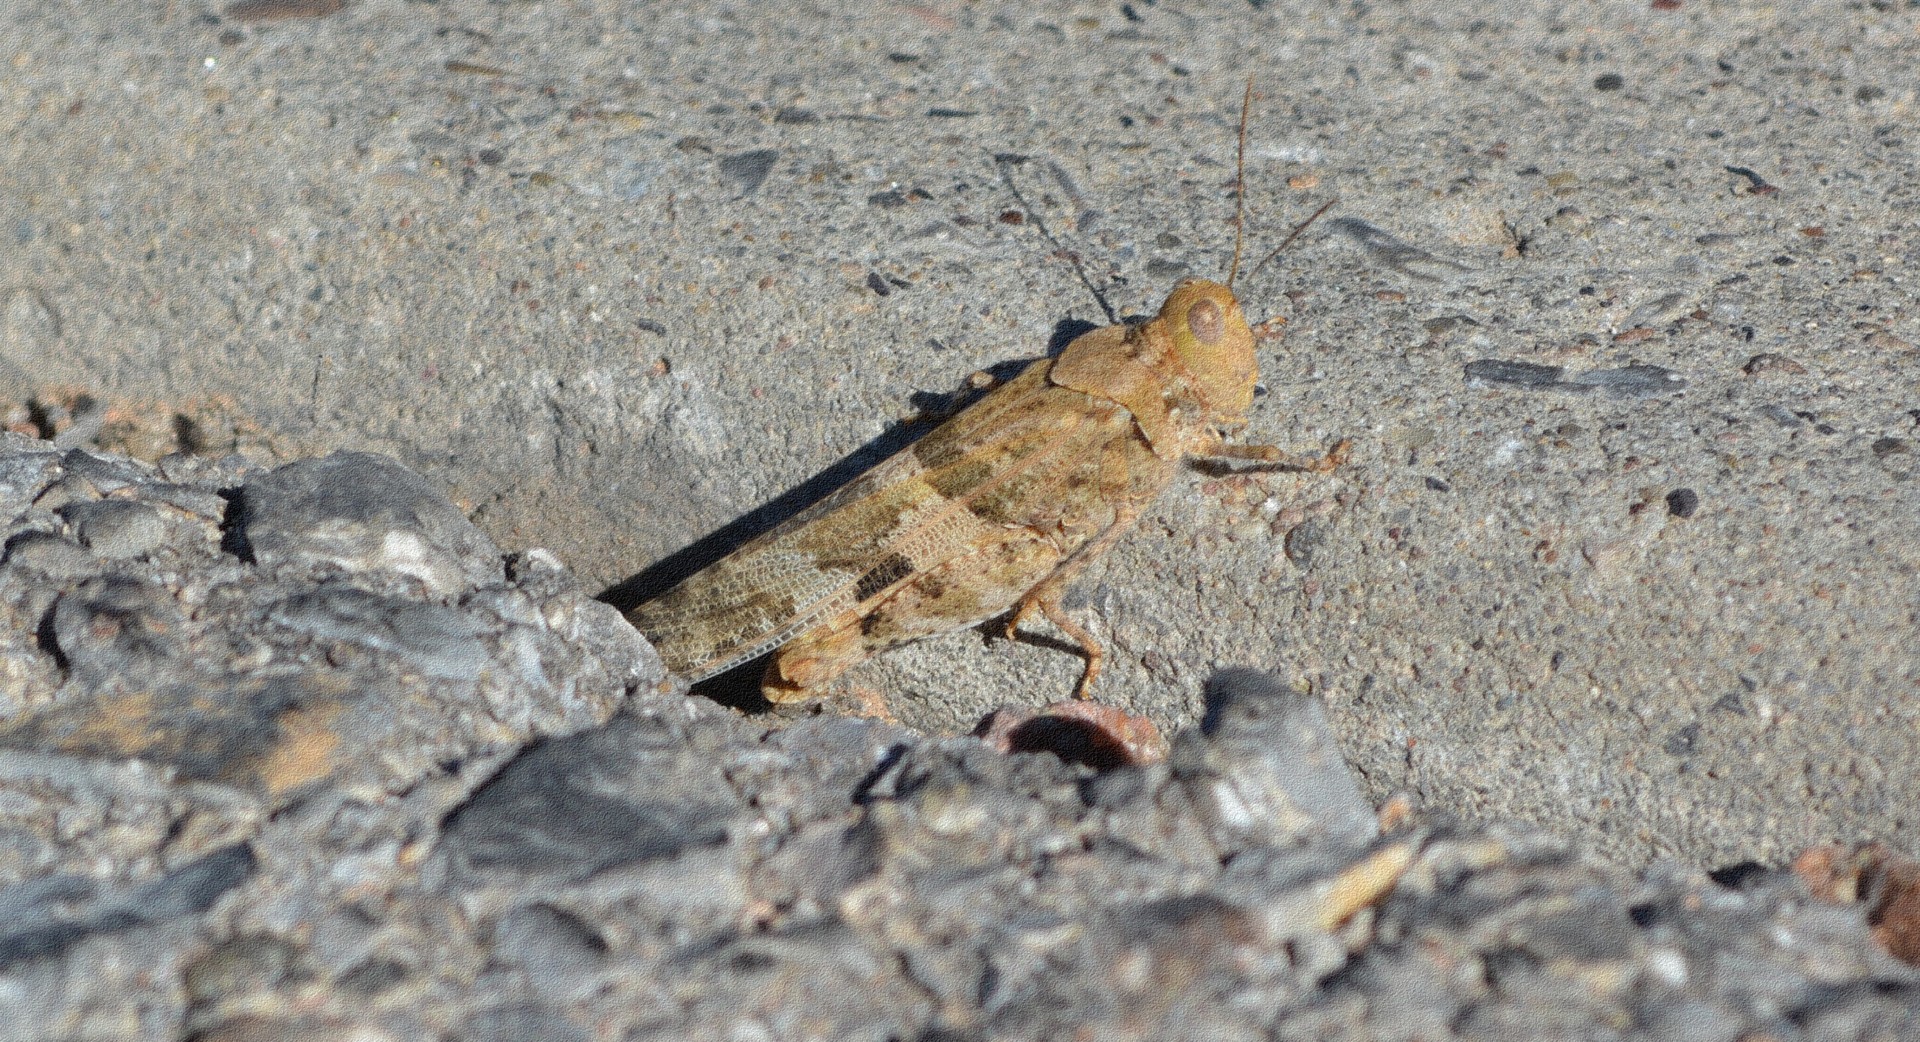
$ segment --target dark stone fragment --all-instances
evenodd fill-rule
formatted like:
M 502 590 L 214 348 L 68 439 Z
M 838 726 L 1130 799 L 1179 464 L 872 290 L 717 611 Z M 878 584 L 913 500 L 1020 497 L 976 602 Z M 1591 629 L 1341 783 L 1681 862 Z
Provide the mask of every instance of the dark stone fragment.
M 359 964 L 346 971 L 335 982 L 340 989 L 348 994 L 365 997 L 374 997 L 391 990 L 405 981 L 411 974 L 411 969 L 404 963 L 394 959 L 375 958 Z
M 1807 372 L 1806 366 L 1789 357 L 1775 352 L 1765 352 L 1752 356 L 1742 368 L 1747 375 L 1754 376 L 1775 372 L 1780 372 L 1795 375 L 1801 375 Z
M 1750 715 L 1751 711 L 1745 699 L 1737 692 L 1731 692 L 1722 696 L 1714 702 L 1711 708 L 1718 711 L 1740 716 Z
M 1678 392 L 1685 389 L 1687 382 L 1680 374 L 1660 366 L 1648 365 L 1635 365 L 1618 368 L 1592 371 L 1579 374 L 1567 382 L 1569 386 L 1582 388 L 1589 387 L 1600 389 L 1615 398 L 1649 398 Z
M 98 893 L 92 881 L 65 877 L 37 880 L 0 891 L 0 909 L 7 909 L 0 932 L 0 969 L 18 961 L 59 955 L 89 935 L 133 929 L 199 913 L 254 872 L 257 860 L 245 843 L 216 851 L 147 883 Z
M 1774 874 L 1773 870 L 1756 861 L 1746 860 L 1709 871 L 1707 877 L 1722 887 L 1733 890 L 1744 890 L 1763 882 Z
M 334 14 L 344 9 L 346 0 L 240 0 L 224 9 L 225 16 L 241 22 L 272 22 L 296 19 L 319 18 Z
M 721 175 L 734 184 L 742 197 L 751 195 L 760 188 L 773 169 L 781 154 L 778 149 L 760 149 L 725 156 L 719 160 L 718 164 Z
M 488 650 L 479 638 L 485 628 L 474 617 L 444 606 L 383 596 L 338 584 L 329 584 L 312 593 L 297 595 L 272 607 L 268 616 L 273 622 L 324 641 L 345 641 L 398 657 L 400 667 L 416 669 L 429 676 L 465 682 L 475 681 L 488 662 Z
M 1692 488 L 1678 488 L 1668 493 L 1665 500 L 1670 514 L 1683 519 L 1692 517 L 1698 510 L 1700 503 L 1700 496 Z
M 1699 740 L 1702 730 L 1701 726 L 1698 722 L 1685 725 L 1670 733 L 1662 747 L 1670 755 L 1678 757 L 1692 754 Z
M 1779 426 L 1786 429 L 1793 429 L 1802 426 L 1805 421 L 1791 409 L 1779 404 L 1770 404 L 1757 408 L 1757 412 L 1771 420 Z
M 1209 682 L 1200 733 L 1184 732 L 1176 742 L 1172 764 L 1202 808 L 1212 808 L 1214 838 L 1228 850 L 1259 843 L 1279 845 L 1298 840 L 1303 833 L 1317 833 L 1342 842 L 1364 843 L 1378 834 L 1377 822 L 1338 746 L 1320 700 L 1290 689 L 1273 677 L 1250 670 L 1222 670 Z
M 452 815 L 446 829 L 446 849 L 470 869 L 549 874 L 581 880 L 609 868 L 630 863 L 670 859 L 688 850 L 724 844 L 733 804 L 715 794 L 731 792 L 711 762 L 653 749 L 653 742 L 672 740 L 653 721 L 624 716 L 595 731 L 540 745 L 525 753 Z
M 1323 522 L 1309 518 L 1287 531 L 1284 541 L 1284 551 L 1288 559 L 1303 570 L 1310 570 L 1318 553 L 1328 541 L 1329 527 Z
M 368 453 L 338 452 L 321 459 L 290 463 L 246 484 L 242 491 L 239 530 L 252 557 L 261 564 L 330 564 L 350 571 L 379 570 L 414 576 L 442 596 L 499 578 L 499 551 L 462 513 L 419 476 L 388 457 Z
M 1437 317 L 1424 322 L 1422 328 L 1430 337 L 1437 338 L 1457 329 L 1476 327 L 1481 324 L 1469 316 L 1456 314 Z
M 1492 359 L 1479 359 L 1467 364 L 1464 369 L 1466 381 L 1470 384 L 1506 384 L 1531 389 L 1542 389 L 1560 387 L 1565 370 L 1561 367 Z

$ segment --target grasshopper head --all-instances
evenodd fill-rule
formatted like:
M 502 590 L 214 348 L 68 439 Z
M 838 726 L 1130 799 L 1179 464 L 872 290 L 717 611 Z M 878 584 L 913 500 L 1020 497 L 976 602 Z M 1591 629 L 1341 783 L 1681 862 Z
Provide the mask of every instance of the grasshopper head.
M 1205 279 L 1189 278 L 1178 283 L 1159 311 L 1159 318 L 1172 338 L 1174 353 L 1190 376 L 1193 392 L 1203 402 L 1216 422 L 1236 422 L 1244 419 L 1251 404 L 1258 375 L 1254 351 L 1254 336 L 1236 298 L 1228 287 Z

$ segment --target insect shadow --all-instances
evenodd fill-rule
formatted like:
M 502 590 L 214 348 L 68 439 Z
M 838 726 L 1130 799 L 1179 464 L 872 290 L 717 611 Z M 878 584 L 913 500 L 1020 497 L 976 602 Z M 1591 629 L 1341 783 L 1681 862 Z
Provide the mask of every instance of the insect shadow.
M 982 387 L 964 386 L 951 393 L 915 391 L 908 400 L 921 415 L 891 425 L 879 435 L 799 485 L 623 581 L 604 590 L 596 598 L 624 613 L 664 592 L 819 501 L 934 430 L 941 422 L 1026 368 L 1033 358 L 1015 358 L 996 363 L 983 370 L 991 379 Z M 772 708 L 759 691 L 766 654 L 698 683 L 697 692 L 725 705 L 756 715 Z M 1047 344 L 1046 357 L 1057 356 L 1075 338 L 1098 327 L 1094 322 L 1068 318 L 1057 322 Z

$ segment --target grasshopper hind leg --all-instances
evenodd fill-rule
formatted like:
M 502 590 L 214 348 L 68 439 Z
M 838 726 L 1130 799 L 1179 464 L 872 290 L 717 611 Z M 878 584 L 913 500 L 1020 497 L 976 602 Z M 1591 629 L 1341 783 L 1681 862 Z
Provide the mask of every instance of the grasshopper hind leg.
M 1021 623 L 1035 608 L 1077 644 L 1085 661 L 1082 675 L 1075 689 L 1074 698 L 1084 700 L 1091 697 L 1091 687 L 1101 671 L 1105 652 L 1092 634 L 1066 614 L 1061 602 L 1066 586 L 1065 578 L 1057 573 L 1022 598 L 1005 628 L 1006 639 L 1014 639 Z
M 1115 518 L 1103 531 L 1066 558 L 1049 574 L 1020 597 L 1004 632 L 1008 639 L 1013 639 L 1021 623 L 1036 609 L 1078 645 L 1085 660 L 1083 673 L 1073 695 L 1077 699 L 1090 699 L 1092 686 L 1102 670 L 1104 651 L 1091 633 L 1067 616 L 1061 602 L 1067 586 L 1093 560 L 1104 554 L 1132 528 L 1140 516 L 1138 509 L 1128 505 L 1118 510 Z
M 869 657 L 871 650 L 864 641 L 860 620 L 856 618 L 835 628 L 820 627 L 803 634 L 779 649 L 768 663 L 761 684 L 762 695 L 771 703 L 780 704 L 799 702 L 814 697 L 813 692 Z
M 1060 548 L 1042 533 L 1027 527 L 1002 528 L 993 539 L 915 573 L 856 609 L 804 631 L 775 653 L 762 680 L 762 693 L 771 703 L 791 703 L 815 697 L 814 691 L 875 654 L 906 643 L 981 622 L 1002 613 L 1032 593 L 1060 568 L 1063 558 Z M 1047 615 L 1058 623 L 1057 607 Z

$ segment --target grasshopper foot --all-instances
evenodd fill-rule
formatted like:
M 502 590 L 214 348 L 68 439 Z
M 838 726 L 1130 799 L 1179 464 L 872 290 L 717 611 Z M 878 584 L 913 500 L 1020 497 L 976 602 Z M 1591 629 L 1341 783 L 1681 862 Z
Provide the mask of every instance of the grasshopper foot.
M 1085 660 L 1085 667 L 1074 693 L 1074 698 L 1084 700 L 1091 697 L 1091 687 L 1101 671 L 1105 653 L 1092 634 L 1066 614 L 1060 602 L 1066 584 L 1051 579 L 1040 584 L 1023 597 L 1017 606 L 1006 628 L 1006 636 L 1012 640 L 1020 624 L 1035 608 L 1077 644 Z
M 1346 464 L 1350 459 L 1353 443 L 1351 439 L 1342 438 L 1327 452 L 1319 458 L 1305 464 L 1304 469 L 1317 474 L 1327 474 Z

